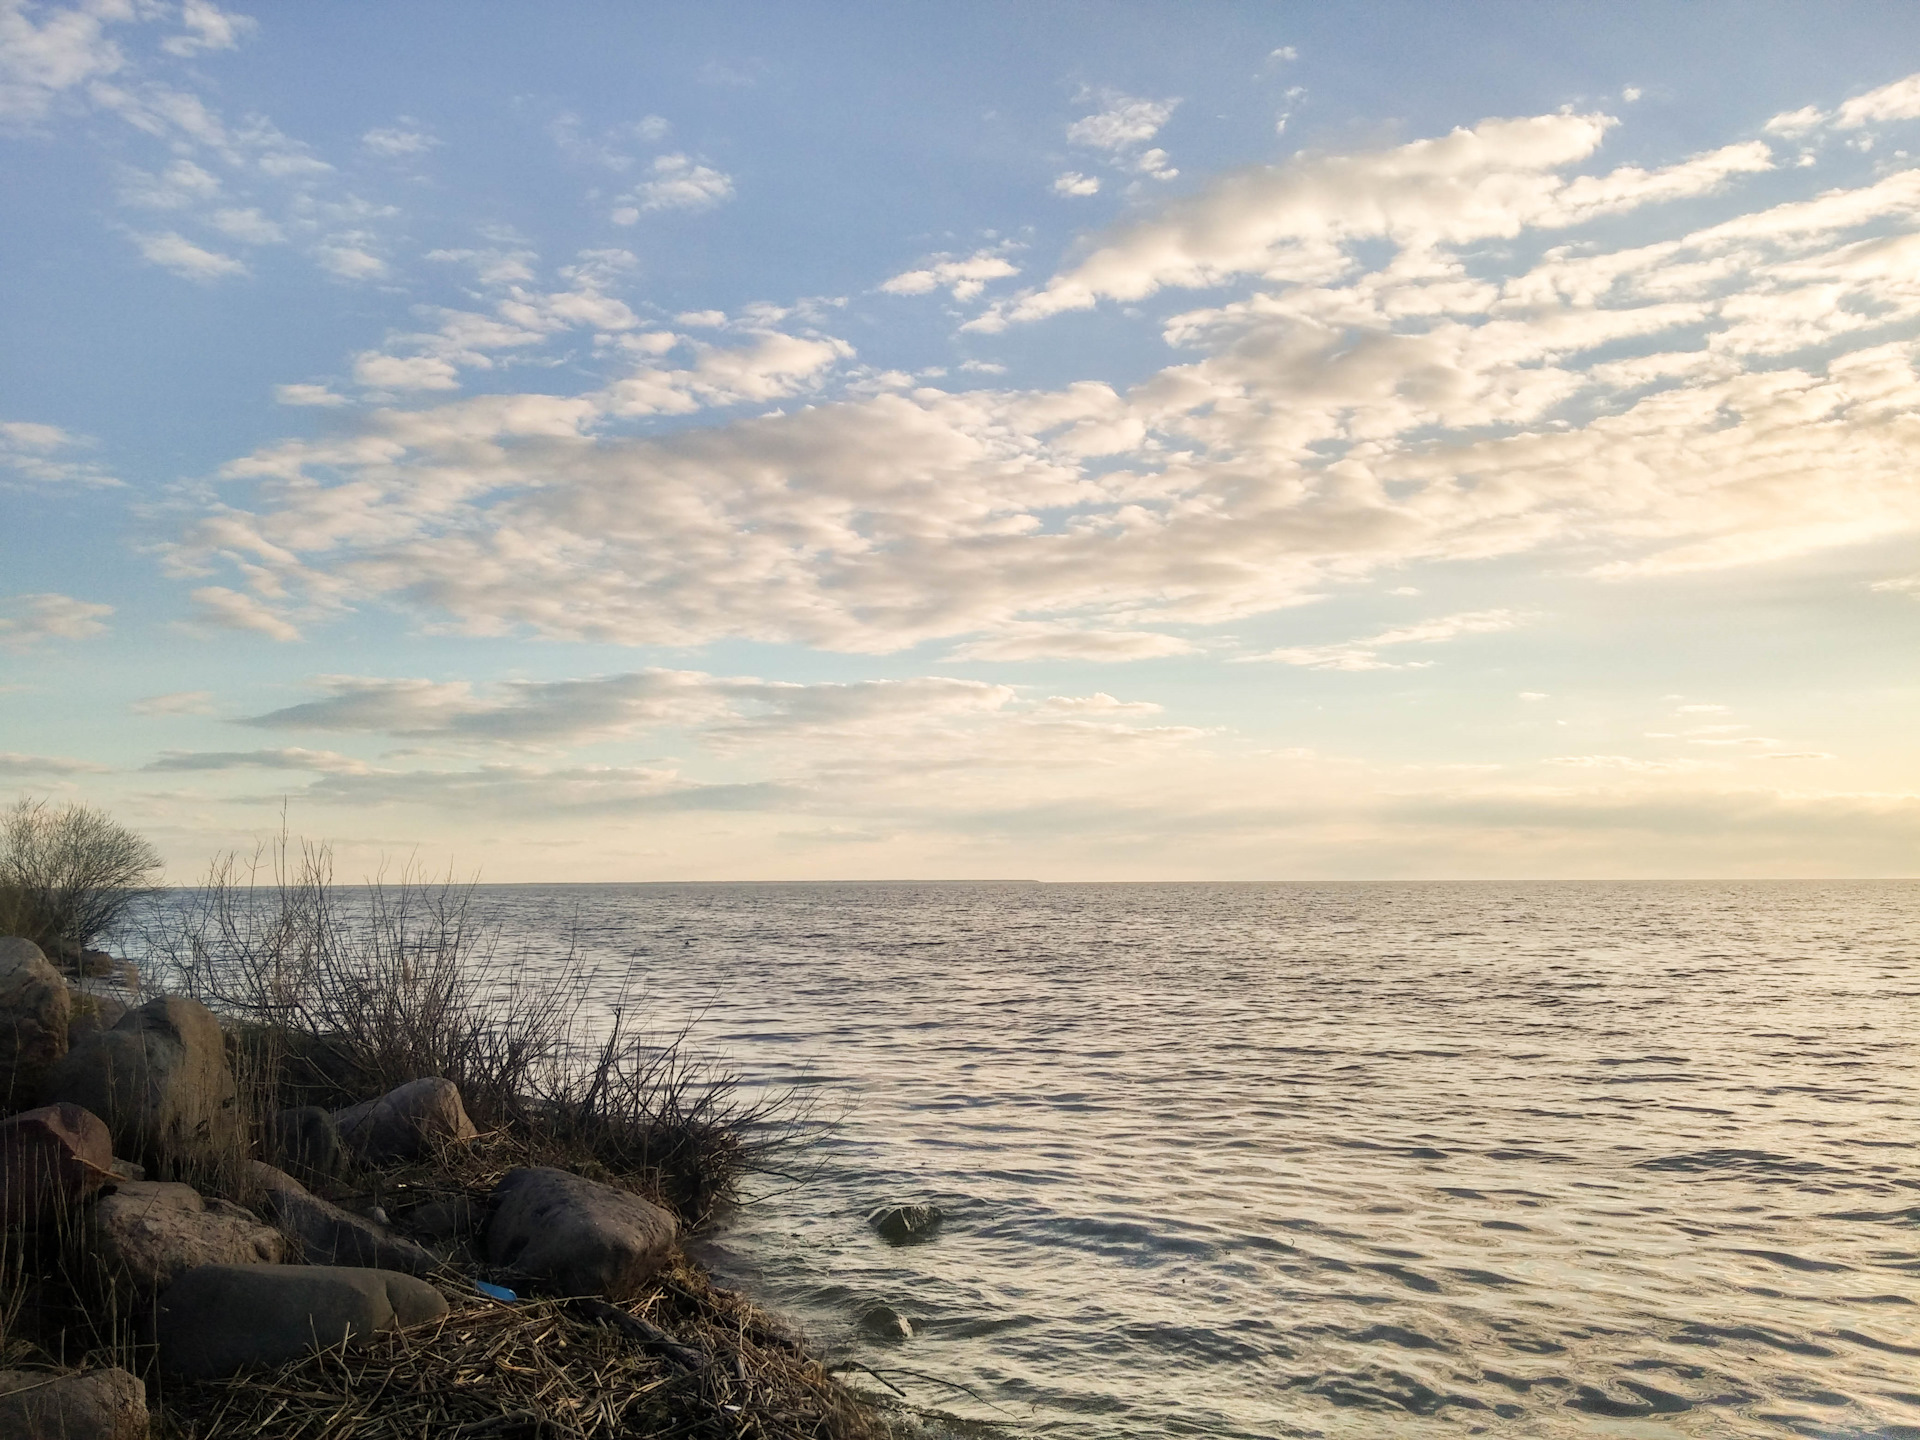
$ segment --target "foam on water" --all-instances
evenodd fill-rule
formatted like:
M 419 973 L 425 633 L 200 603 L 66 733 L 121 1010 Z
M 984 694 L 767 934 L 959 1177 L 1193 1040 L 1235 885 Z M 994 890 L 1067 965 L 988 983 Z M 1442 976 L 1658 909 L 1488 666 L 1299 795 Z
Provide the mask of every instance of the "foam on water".
M 1920 1436 L 1920 884 L 1055 886 L 991 885 L 496 887 L 482 903 L 537 949 L 569 929 L 610 980 L 641 964 L 661 1027 L 701 1012 L 699 1038 L 765 1085 L 801 1081 L 846 1115 L 802 1184 L 770 1184 L 706 1244 L 710 1264 L 932 1407 L 1017 1434 L 1060 1436 Z M 863 1221 L 878 1202 L 936 1201 L 948 1218 L 930 1242 L 889 1247 Z M 881 1303 L 910 1320 L 912 1339 L 869 1337 L 859 1317 Z

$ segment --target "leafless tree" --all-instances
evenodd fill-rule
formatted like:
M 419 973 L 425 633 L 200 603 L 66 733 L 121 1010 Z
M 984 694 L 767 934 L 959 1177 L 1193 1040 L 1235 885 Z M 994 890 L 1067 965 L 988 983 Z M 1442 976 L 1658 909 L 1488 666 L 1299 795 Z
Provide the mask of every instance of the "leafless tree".
M 30 798 L 21 800 L 0 816 L 0 909 L 11 933 L 23 934 L 45 947 L 79 947 L 112 928 L 161 867 L 161 857 L 149 842 L 121 825 L 103 811 L 75 803 L 58 807 Z

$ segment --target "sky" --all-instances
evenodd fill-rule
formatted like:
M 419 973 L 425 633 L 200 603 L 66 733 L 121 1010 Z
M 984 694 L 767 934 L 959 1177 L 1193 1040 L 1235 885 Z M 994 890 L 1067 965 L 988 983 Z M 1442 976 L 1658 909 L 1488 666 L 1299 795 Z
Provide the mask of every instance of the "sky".
M 0 793 L 98 804 L 160 845 L 175 882 L 281 828 L 331 842 L 346 873 L 411 858 L 495 882 L 936 878 L 1244 880 L 1914 876 L 1920 863 L 1920 6 L 1894 4 L 1209 3 L 338 5 L 0 1 Z

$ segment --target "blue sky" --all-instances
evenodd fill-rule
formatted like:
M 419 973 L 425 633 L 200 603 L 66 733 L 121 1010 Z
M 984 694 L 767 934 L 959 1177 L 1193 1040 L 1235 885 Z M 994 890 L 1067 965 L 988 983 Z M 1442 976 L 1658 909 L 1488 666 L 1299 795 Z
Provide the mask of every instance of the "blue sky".
M 175 877 L 279 824 L 335 841 L 349 869 L 412 852 L 499 880 L 983 876 L 1075 879 L 1913 874 L 1920 845 L 1914 646 L 1919 634 L 1920 13 L 1905 5 L 280 6 L 0 3 L 0 318 L 0 786 L 103 804 L 163 844 Z

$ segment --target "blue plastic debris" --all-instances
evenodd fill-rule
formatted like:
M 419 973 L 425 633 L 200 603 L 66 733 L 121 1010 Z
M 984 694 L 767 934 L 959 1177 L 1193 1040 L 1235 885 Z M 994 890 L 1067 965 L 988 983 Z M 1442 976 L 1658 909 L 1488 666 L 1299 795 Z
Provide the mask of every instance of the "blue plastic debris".
M 484 1295 L 495 1300 L 507 1303 L 516 1302 L 518 1298 L 514 1291 L 505 1287 L 482 1281 L 475 1281 L 476 1288 Z

